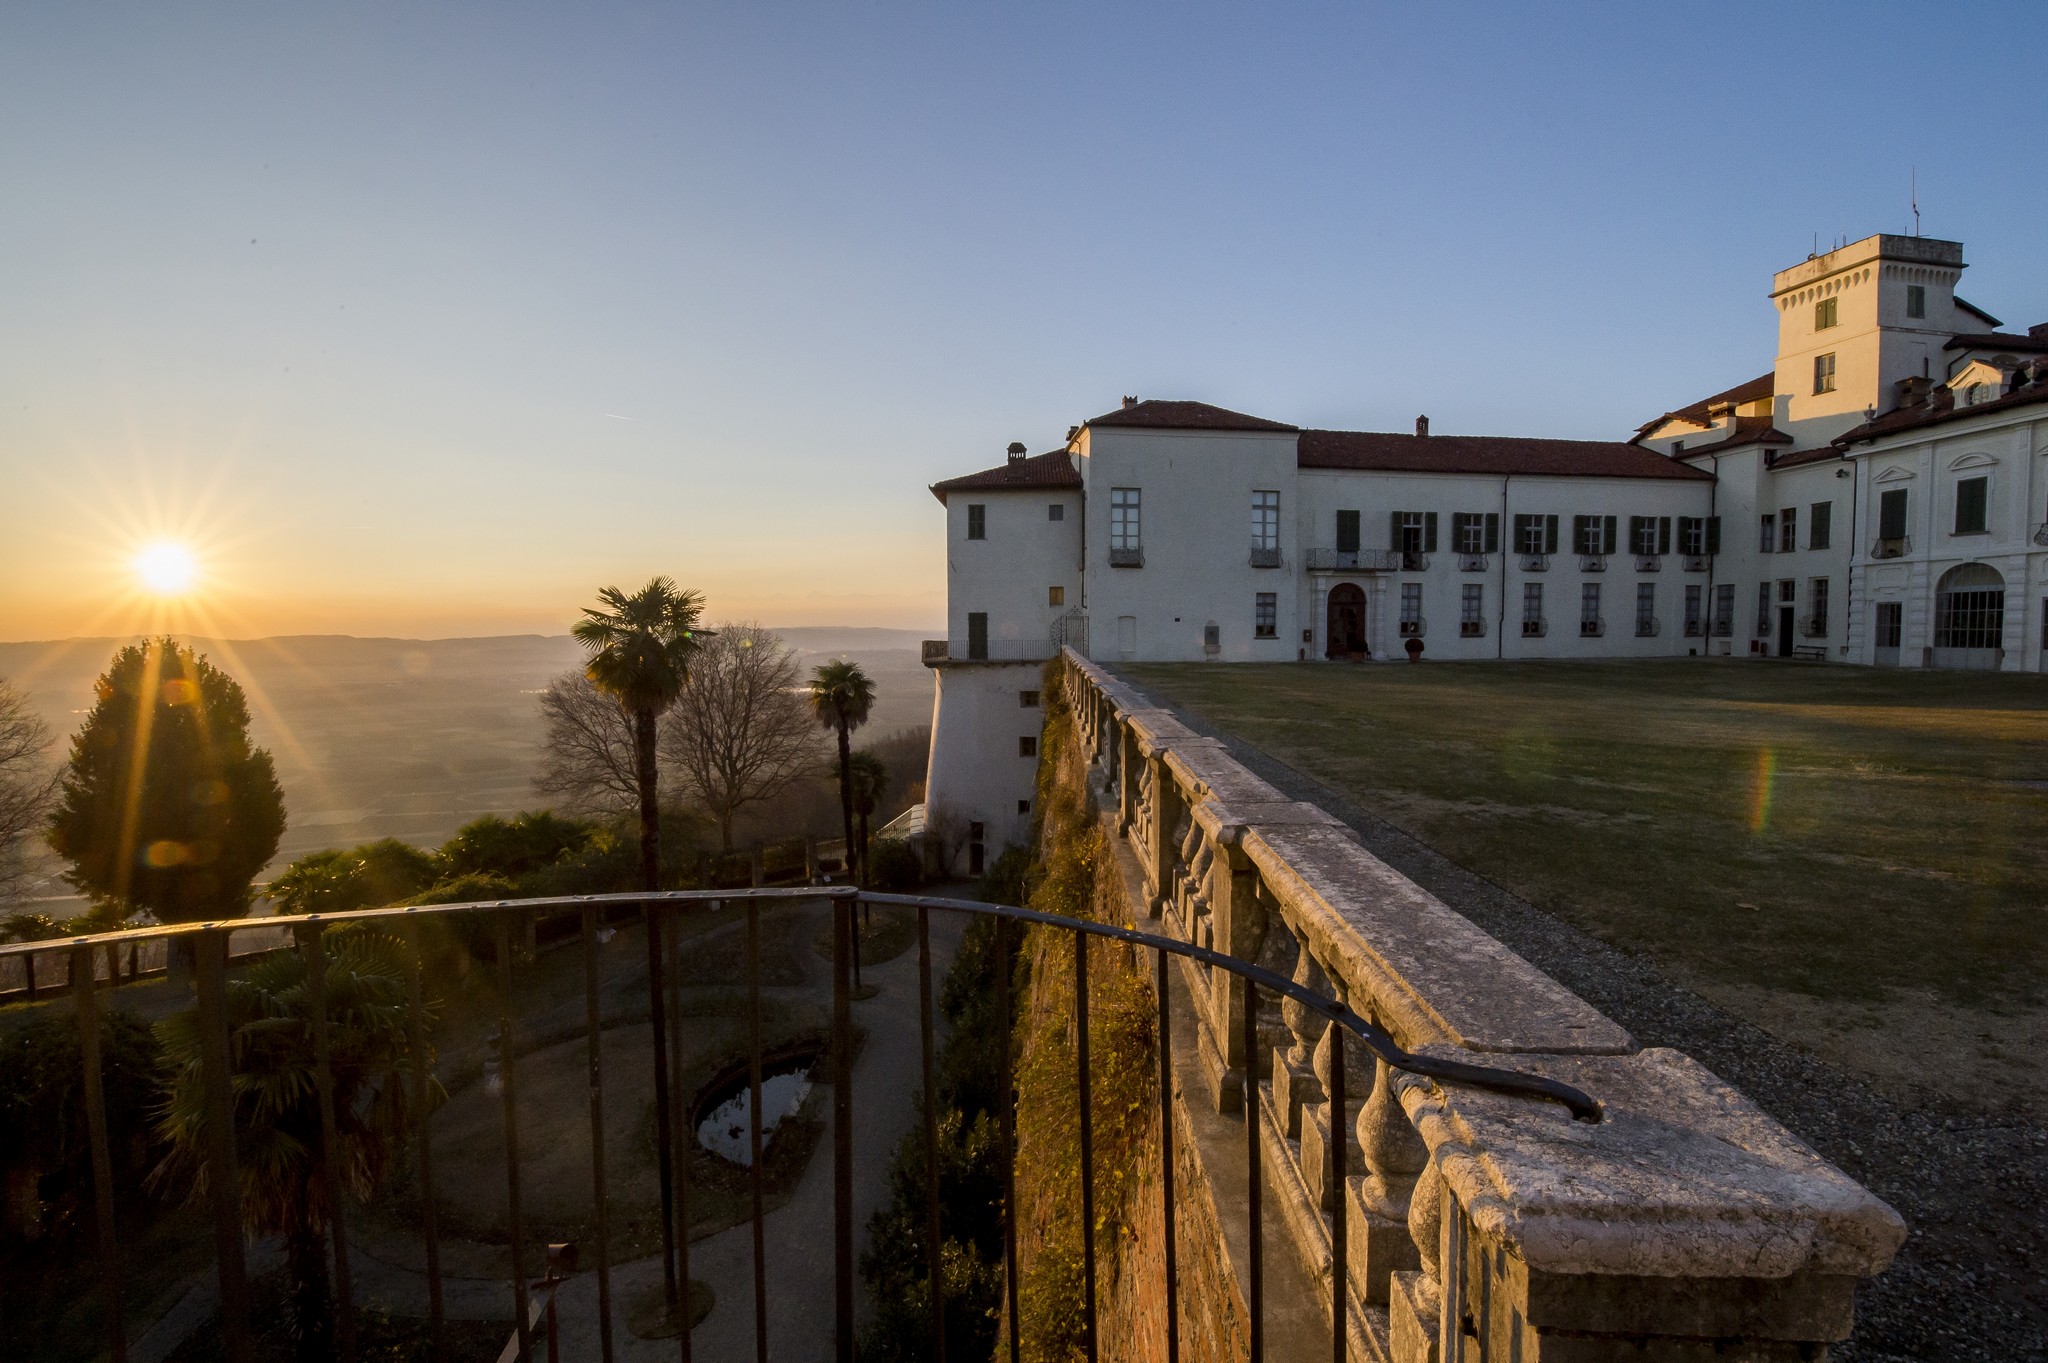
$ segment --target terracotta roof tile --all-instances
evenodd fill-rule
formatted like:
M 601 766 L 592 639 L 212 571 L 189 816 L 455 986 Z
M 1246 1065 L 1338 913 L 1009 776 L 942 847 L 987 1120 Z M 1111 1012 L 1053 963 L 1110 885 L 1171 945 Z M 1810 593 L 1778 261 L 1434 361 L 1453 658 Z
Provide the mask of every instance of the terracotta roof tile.
M 1776 429 L 1769 416 L 1737 417 L 1731 431 L 1722 439 L 1697 446 L 1687 443 L 1683 450 L 1673 450 L 1672 458 L 1685 458 L 1759 444 L 1780 445 L 1794 443 L 1792 437 Z
M 1637 428 L 1639 437 L 1666 420 L 1677 419 L 1704 426 L 1709 424 L 1709 409 L 1723 403 L 1745 404 L 1773 397 L 1775 393 L 1775 370 L 1675 410 L 1664 413 Z
M 1955 407 L 1953 390 L 1937 386 L 1926 403 L 1893 410 L 1836 437 L 1833 444 L 1845 449 L 1854 444 L 1866 442 L 1899 432 L 2048 402 L 2048 377 L 1993 400 L 1962 407 Z
M 1956 335 L 1943 348 L 1949 350 L 1964 349 L 1968 350 L 2009 351 L 2028 353 L 2048 353 L 2048 336 L 2025 335 L 1992 332 Z
M 1493 475 L 1591 476 L 1711 481 L 1713 475 L 1629 443 L 1509 437 L 1440 435 L 1304 430 L 1299 439 L 1298 462 L 1299 467 Z
M 975 473 L 946 480 L 930 485 L 930 490 L 943 505 L 950 491 L 1037 491 L 1052 488 L 1078 489 L 1083 485 L 1080 476 L 1066 448 L 1057 450 L 1019 460 L 1013 466 L 1009 463 Z
M 1771 459 L 1768 465 L 1773 471 L 1841 459 L 1842 451 L 1832 446 L 1790 451 Z
M 1198 429 L 1287 433 L 1299 430 L 1296 426 L 1276 422 L 1194 401 L 1145 400 L 1092 419 L 1085 424 L 1092 426 L 1161 429 Z

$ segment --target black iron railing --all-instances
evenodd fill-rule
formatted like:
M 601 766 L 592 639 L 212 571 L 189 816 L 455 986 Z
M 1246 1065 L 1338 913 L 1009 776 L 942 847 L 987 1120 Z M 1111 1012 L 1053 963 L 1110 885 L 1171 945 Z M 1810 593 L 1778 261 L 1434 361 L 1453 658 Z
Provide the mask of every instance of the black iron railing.
M 128 1357 L 106 1107 L 102 1085 L 95 954 L 110 945 L 166 940 L 188 942 L 194 962 L 208 1171 L 236 1169 L 233 1081 L 227 1002 L 230 936 L 238 931 L 286 928 L 305 957 L 324 1162 L 316 1172 L 329 1207 L 343 1206 L 325 1000 L 325 930 L 352 922 L 399 929 L 406 941 L 409 1071 L 431 1331 L 438 1357 L 445 1318 L 431 1138 L 430 1069 L 419 928 L 422 919 L 460 913 L 490 915 L 494 921 L 501 1001 L 497 1035 L 511 1257 L 512 1357 L 533 1359 L 538 1325 L 552 1352 L 557 1314 L 555 1291 L 575 1259 L 569 1246 L 552 1246 L 546 1276 L 528 1281 L 521 1198 L 513 934 L 515 919 L 536 912 L 580 915 L 588 1059 L 598 1338 L 606 1361 L 614 1355 L 598 949 L 606 913 L 641 908 L 646 919 L 657 1153 L 661 1172 L 664 1282 L 687 1317 L 689 1270 L 686 1102 L 676 1101 L 669 1071 L 681 1055 L 676 937 L 667 931 L 679 909 L 702 904 L 744 906 L 754 1315 L 757 1359 L 769 1357 L 768 1270 L 764 1232 L 760 914 L 763 903 L 830 901 L 833 918 L 831 1037 L 834 1323 L 837 1359 L 854 1358 L 853 999 L 860 908 L 872 905 L 915 911 L 922 1080 L 926 1095 L 936 1091 L 931 914 L 938 912 L 995 918 L 1001 1062 L 1005 1282 L 1010 1358 L 1018 1358 L 1013 1095 L 1009 937 L 1019 926 L 1073 933 L 1075 947 L 1076 1068 L 1084 1261 L 1082 1315 L 1087 1356 L 1098 1354 L 1087 942 L 1101 937 L 1155 953 L 1167 1356 L 1177 1360 L 1179 1344 L 1168 957 L 1178 956 L 1230 972 L 1248 982 L 1242 1028 L 1247 1056 L 1256 1053 L 1260 993 L 1293 1000 L 1330 1022 L 1332 1111 L 1344 1113 L 1346 1034 L 1389 1066 L 1440 1081 L 1563 1104 L 1580 1121 L 1601 1121 L 1601 1106 L 1580 1090 L 1548 1078 L 1411 1053 L 1349 1007 L 1271 971 L 1214 950 L 1135 929 L 975 901 L 819 887 L 536 898 L 167 926 L 0 948 L 0 957 L 67 954 L 82 1048 L 83 1094 L 93 1179 L 99 1276 L 114 1363 Z M 208 1176 L 205 1187 L 213 1215 L 222 1354 L 232 1363 L 251 1359 L 250 1297 L 237 1178 Z M 1243 1105 L 1248 1167 L 1250 1358 L 1263 1357 L 1262 1140 L 1256 1102 Z M 926 1227 L 933 1357 L 945 1357 L 936 1104 L 924 1103 Z M 336 1214 L 327 1226 L 336 1268 L 336 1350 L 344 1361 L 355 1357 L 356 1333 L 344 1218 Z M 1346 1283 L 1346 1198 L 1336 1199 L 1331 1230 L 1334 1284 Z M 1333 1291 L 1332 1357 L 1346 1358 L 1346 1291 Z M 1342 1187 L 1347 1141 L 1334 1142 L 1335 1175 Z M 691 1360 L 690 1330 L 678 1334 L 678 1358 Z

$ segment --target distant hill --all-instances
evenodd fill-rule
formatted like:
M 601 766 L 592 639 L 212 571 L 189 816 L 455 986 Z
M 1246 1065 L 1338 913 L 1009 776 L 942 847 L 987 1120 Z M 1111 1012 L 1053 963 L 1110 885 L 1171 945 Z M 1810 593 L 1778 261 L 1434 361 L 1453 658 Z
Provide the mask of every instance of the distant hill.
M 244 685 L 251 701 L 254 735 L 276 758 L 290 819 L 278 863 L 319 848 L 389 835 L 424 845 L 438 844 L 471 817 L 537 806 L 530 784 L 541 734 L 536 697 L 554 676 L 579 664 L 583 651 L 569 636 L 508 636 L 431 640 L 304 635 L 248 640 L 186 639 Z M 863 741 L 930 724 L 934 686 L 917 653 L 920 631 L 812 626 L 776 630 L 796 649 L 806 670 L 825 659 L 845 657 L 860 662 L 876 680 L 879 698 Z M 0 644 L 0 675 L 20 686 L 59 739 L 53 758 L 93 704 L 93 683 L 125 637 Z M 920 771 L 899 774 L 904 781 L 923 779 Z

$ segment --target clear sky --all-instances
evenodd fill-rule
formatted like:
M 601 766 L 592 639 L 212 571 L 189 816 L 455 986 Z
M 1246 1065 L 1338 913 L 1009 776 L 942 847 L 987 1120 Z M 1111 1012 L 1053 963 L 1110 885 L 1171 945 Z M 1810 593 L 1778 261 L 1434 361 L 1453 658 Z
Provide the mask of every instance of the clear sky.
M 1403 430 L 1423 411 L 1438 431 L 1622 438 L 1649 415 L 1762 372 L 1774 346 L 1768 277 L 1826 239 L 1906 229 L 1909 167 L 1917 166 L 1923 232 L 1967 243 L 1964 295 L 2018 327 L 2048 319 L 2048 186 L 2035 124 L 2048 5 L 1119 5 L 23 4 L 0 12 L 0 639 L 107 633 L 146 625 L 126 563 L 142 539 L 173 535 L 197 546 L 206 617 L 157 620 L 224 634 L 561 632 L 596 587 L 665 572 L 708 592 L 715 617 L 928 627 L 943 620 L 942 517 L 925 484 L 998 462 L 1012 438 L 1042 451 L 1125 394 L 1196 398 L 1303 424 Z

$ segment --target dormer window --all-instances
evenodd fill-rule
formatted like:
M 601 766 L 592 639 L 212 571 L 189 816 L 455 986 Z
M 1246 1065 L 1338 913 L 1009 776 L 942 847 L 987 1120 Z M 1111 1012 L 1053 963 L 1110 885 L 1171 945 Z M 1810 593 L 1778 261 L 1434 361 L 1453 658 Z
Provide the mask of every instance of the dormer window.
M 1838 322 L 1838 299 L 1830 297 L 1817 301 L 1815 313 L 1815 330 L 1822 330 L 1834 327 Z

